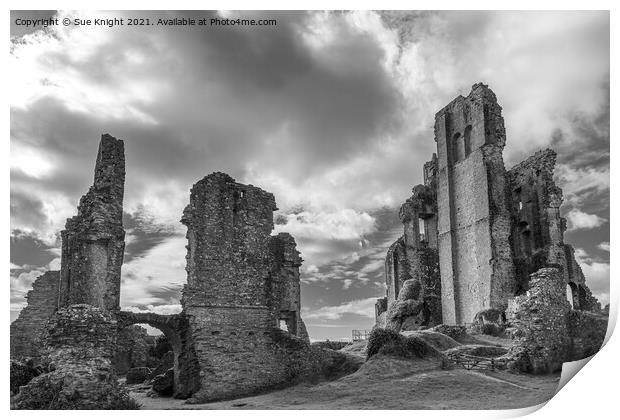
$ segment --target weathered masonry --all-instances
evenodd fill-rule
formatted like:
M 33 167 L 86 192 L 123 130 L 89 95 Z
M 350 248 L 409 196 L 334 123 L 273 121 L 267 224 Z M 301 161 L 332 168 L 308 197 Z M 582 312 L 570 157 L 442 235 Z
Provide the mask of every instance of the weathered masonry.
M 182 294 L 182 312 L 174 316 L 120 311 L 120 290 L 125 234 L 122 223 L 125 162 L 123 141 L 106 134 L 101 137 L 93 185 L 80 201 L 77 215 L 67 220 L 66 227 L 62 232 L 61 270 L 47 273 L 37 279 L 27 297 L 28 303 L 11 327 L 11 354 L 12 358 L 48 356 L 58 367 L 54 379 L 77 363 L 83 367 L 73 380 L 64 382 L 64 390 L 70 394 L 74 389 L 97 398 L 96 390 L 114 387 L 115 375 L 111 362 L 118 332 L 134 324 L 147 324 L 159 329 L 167 336 L 174 353 L 174 396 L 184 398 L 193 396 L 195 401 L 229 398 L 251 393 L 293 380 L 296 374 L 304 374 L 314 369 L 322 356 L 311 349 L 306 329 L 301 317 L 299 269 L 302 262 L 293 237 L 285 232 L 272 236 L 275 200 L 272 194 L 251 185 L 240 184 L 224 173 L 213 173 L 195 184 L 181 221 L 187 226 L 187 282 Z M 71 360 L 70 354 L 79 354 L 81 359 Z M 96 379 L 89 376 L 95 371 L 101 373 Z
M 414 280 L 429 297 L 416 316 L 420 326 L 470 323 L 481 310 L 493 308 L 505 311 L 510 300 L 528 291 L 530 275 L 545 267 L 560 266 L 565 283 L 572 293 L 571 305 L 576 309 L 597 310 L 600 306 L 587 287 L 571 246 L 562 242 L 566 224 L 559 211 L 562 200 L 562 190 L 552 181 L 556 155 L 552 150 L 541 151 L 509 170 L 505 169 L 502 154 L 506 139 L 503 117 L 495 95 L 485 84 L 475 84 L 467 97 L 459 96 L 436 114 L 434 132 L 438 151 L 424 166 L 424 184 L 413 187 L 413 195 L 401 206 L 400 214 L 405 233 L 388 250 L 385 265 L 387 296 L 376 303 L 377 324 L 385 325 L 390 305 L 397 300 L 405 281 Z M 441 297 L 439 305 L 433 305 L 433 298 L 438 292 Z
M 62 239 L 62 247 L 59 298 L 59 306 L 67 306 L 73 304 L 88 304 L 109 310 L 119 310 L 121 267 L 123 260 L 125 233 L 122 224 L 123 200 L 125 173 L 124 145 L 122 140 L 118 140 L 109 135 L 102 135 L 95 168 L 94 184 L 80 200 L 77 216 L 67 220 L 66 227 L 61 233 Z
M 299 266 L 302 264 L 293 239 L 289 234 L 270 235 L 273 229 L 273 211 L 277 209 L 273 195 L 256 187 L 237 183 L 228 174 L 214 173 L 195 184 L 192 189 L 189 203 L 184 212 L 182 221 L 187 227 L 187 284 L 184 288 L 182 301 L 185 315 L 188 320 L 188 352 L 187 359 L 196 370 L 198 398 L 208 400 L 249 393 L 280 382 L 287 376 L 285 355 L 278 354 L 278 348 L 274 333 L 282 324 L 290 334 L 308 340 L 304 324 L 300 317 Z

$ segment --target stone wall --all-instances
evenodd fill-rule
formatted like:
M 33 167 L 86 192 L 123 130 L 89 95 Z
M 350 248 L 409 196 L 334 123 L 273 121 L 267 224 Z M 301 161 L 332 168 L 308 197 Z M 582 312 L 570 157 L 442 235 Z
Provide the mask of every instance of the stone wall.
M 515 335 L 517 339 L 507 356 L 513 360 L 512 365 L 515 369 L 533 373 L 546 373 L 560 370 L 563 362 L 567 360 L 570 347 L 570 342 L 568 335 L 567 317 L 571 307 L 565 297 L 565 285 L 560 268 L 543 268 L 532 274 L 529 281 L 530 286 L 526 294 L 518 296 L 511 303 L 507 312 L 507 322 L 516 329 Z
M 425 178 L 428 184 L 415 186 L 412 190 L 412 196 L 400 207 L 399 216 L 403 225 L 403 235 L 389 247 L 385 262 L 385 276 L 388 294 L 377 302 L 376 317 L 377 326 L 382 327 L 388 325 L 393 329 L 400 329 L 404 324 L 409 328 L 427 327 L 441 324 L 441 285 L 437 247 L 437 207 L 435 191 L 432 186 L 434 182 L 434 167 L 432 161 L 425 166 Z M 415 299 L 417 303 L 403 304 L 401 296 L 404 285 L 412 282 L 419 286 L 420 290 Z M 381 315 L 388 310 L 386 315 Z
M 123 259 L 125 233 L 122 224 L 123 200 L 125 173 L 124 142 L 106 134 L 101 137 L 95 169 L 94 184 L 80 200 L 77 215 L 67 220 L 65 228 L 61 233 L 62 240 L 59 307 L 74 304 L 88 304 L 110 310 L 118 310 L 120 295 L 120 276 Z
M 114 369 L 118 375 L 125 375 L 129 369 L 135 367 L 143 367 L 148 366 L 149 360 L 149 347 L 147 330 L 137 325 L 119 329 L 116 342 L 116 347 L 112 362 Z
M 606 316 L 599 314 L 572 309 L 566 298 L 566 285 L 561 266 L 543 268 L 532 274 L 529 281 L 530 287 L 525 294 L 515 297 L 510 303 L 506 312 L 508 325 L 516 329 L 514 335 L 516 339 L 506 357 L 510 362 L 510 367 L 516 370 L 533 373 L 546 373 L 560 370 L 564 362 L 579 360 L 593 355 L 601 348 L 606 333 L 608 320 Z
M 477 314 L 487 310 L 504 311 L 512 298 L 529 290 L 529 275 L 550 265 L 562 268 L 565 283 L 572 291 L 571 305 L 576 309 L 600 312 L 600 305 L 586 285 L 584 276 L 574 256 L 573 248 L 562 241 L 567 221 L 561 217 L 562 192 L 553 179 L 556 154 L 551 150 L 540 151 L 507 171 L 502 156 L 506 135 L 501 108 L 494 93 L 484 84 L 474 84 L 468 97 L 458 96 L 435 115 L 435 137 L 437 152 L 423 167 L 424 185 L 414 186 L 412 197 L 403 204 L 399 213 L 404 226 L 404 234 L 389 247 L 385 262 L 386 302 L 376 307 L 377 324 L 387 324 L 389 316 L 384 314 L 396 300 L 404 282 L 426 276 L 430 283 L 435 271 L 440 277 L 440 301 L 436 305 L 442 314 L 436 318 L 447 324 L 471 323 Z M 437 253 L 433 257 L 428 253 L 420 254 L 419 249 L 430 249 Z
M 183 333 L 185 342 L 180 359 L 181 374 L 190 382 L 199 385 L 192 389 L 194 402 L 235 397 L 259 391 L 287 381 L 289 376 L 284 354 L 276 339 L 281 320 L 288 331 L 279 333 L 299 338 L 308 346 L 307 333 L 300 316 L 299 268 L 301 260 L 290 235 L 282 233 L 274 237 L 270 236 L 273 226 L 273 211 L 277 209 L 273 195 L 254 186 L 240 184 L 224 173 L 213 173 L 192 186 L 190 203 L 185 209 L 182 221 L 187 227 L 188 248 L 187 263 L 188 281 L 182 292 L 183 316 L 187 319 L 188 327 Z
M 514 271 L 508 242 L 510 221 L 509 214 L 505 201 L 505 174 L 501 152 L 505 143 L 505 133 L 501 110 L 493 93 L 486 85 L 476 84 L 467 98 L 459 96 L 435 115 L 435 137 L 438 155 L 438 180 L 437 193 L 440 267 L 442 282 L 442 308 L 444 322 L 453 324 L 471 321 L 477 312 L 486 308 L 505 305 L 508 297 L 507 290 L 513 281 Z
M 608 316 L 596 313 L 588 312 L 580 310 L 571 310 L 568 314 L 568 336 L 570 340 L 570 347 L 566 361 L 574 361 L 583 359 L 592 356 L 598 352 L 602 346 L 608 327 Z
M 51 317 L 47 327 L 47 333 L 44 341 L 45 357 L 49 362 L 51 372 L 38 376 L 22 388 L 13 403 L 15 408 L 82 409 L 113 409 L 124 408 L 129 399 L 125 390 L 119 386 L 111 362 L 116 347 L 116 320 L 111 312 L 88 305 L 73 305 L 60 309 Z
M 12 359 L 32 358 L 39 359 L 41 347 L 41 342 L 45 333 L 45 326 L 49 318 L 56 312 L 58 303 L 59 271 L 49 271 L 37 278 L 33 283 L 32 288 L 26 295 L 27 304 L 21 311 L 17 319 L 10 325 L 10 354 Z

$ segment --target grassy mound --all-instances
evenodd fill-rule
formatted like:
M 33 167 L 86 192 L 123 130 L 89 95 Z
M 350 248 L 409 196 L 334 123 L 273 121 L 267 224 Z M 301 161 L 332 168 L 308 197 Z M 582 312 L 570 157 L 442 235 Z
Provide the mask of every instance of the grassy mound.
M 356 356 L 366 358 L 366 352 L 368 341 L 366 340 L 362 340 L 358 341 L 352 343 L 347 346 L 342 348 L 340 351 L 344 353 Z
M 407 337 L 388 329 L 383 329 L 377 328 L 372 331 L 368 340 L 367 353 L 367 360 L 376 355 L 384 355 L 408 358 L 423 358 L 429 356 L 440 356 L 441 352 L 427 342 L 424 338 L 414 335 Z
M 416 331 L 411 331 L 405 332 L 402 334 L 408 337 L 414 336 L 418 337 L 422 339 L 439 351 L 443 351 L 460 346 L 461 344 L 452 338 L 444 334 L 435 331 L 427 330 L 420 330 Z

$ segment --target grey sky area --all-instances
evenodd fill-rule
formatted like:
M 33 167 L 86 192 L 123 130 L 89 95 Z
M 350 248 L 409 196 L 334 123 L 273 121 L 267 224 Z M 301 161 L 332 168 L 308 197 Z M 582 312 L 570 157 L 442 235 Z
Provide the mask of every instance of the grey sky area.
M 121 302 L 124 307 L 169 313 L 179 311 L 179 291 L 185 281 L 185 230 L 179 221 L 193 183 L 212 172 L 221 171 L 274 193 L 278 204 L 275 230 L 294 234 L 305 262 L 302 268 L 303 315 L 312 338 L 347 338 L 353 328 L 371 328 L 374 316 L 374 299 L 384 294 L 383 261 L 388 245 L 402 233 L 396 210 L 422 179 L 422 166 L 434 152 L 433 130 L 434 114 L 457 95 L 468 93 L 473 83 L 484 82 L 496 92 L 506 120 L 507 144 L 504 154 L 507 169 L 541 148 L 552 147 L 559 153 L 555 179 L 564 191 L 563 215 L 569 220 L 566 241 L 573 244 L 592 291 L 605 305 L 609 298 L 609 16 L 606 12 L 111 12 L 18 12 L 11 13 L 11 153 L 11 315 L 15 319 L 33 280 L 45 270 L 59 268 L 59 232 L 91 184 L 99 137 L 104 132 L 125 140 L 126 161 L 125 220 L 127 238 Z M 64 26 L 30 29 L 14 25 L 15 18 L 111 18 L 238 17 L 277 20 L 277 26 L 135 27 L 88 27 Z

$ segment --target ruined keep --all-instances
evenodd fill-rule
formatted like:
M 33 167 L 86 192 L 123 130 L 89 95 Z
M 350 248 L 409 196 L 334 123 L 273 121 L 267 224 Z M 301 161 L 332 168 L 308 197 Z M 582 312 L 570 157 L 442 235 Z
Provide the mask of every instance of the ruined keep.
M 171 315 L 120 311 L 119 303 L 125 232 L 122 223 L 125 162 L 123 141 L 106 134 L 101 137 L 92 188 L 80 199 L 77 216 L 68 219 L 62 233 L 61 271 L 48 272 L 35 281 L 27 297 L 28 304 L 11 326 L 11 358 L 33 357 L 51 362 L 56 369 L 23 392 L 22 403 L 38 392 L 38 386 L 52 382 L 68 395 L 76 391 L 85 396 L 85 401 L 75 403 L 82 408 L 104 408 L 89 400 L 100 399 L 95 389 L 110 390 L 122 394 L 116 385 L 116 368 L 129 349 L 118 347 L 128 340 L 120 340 L 133 324 L 147 324 L 160 330 L 166 335 L 173 350 L 174 396 L 199 401 L 236 397 L 292 381 L 296 376 L 319 370 L 325 355 L 310 348 L 308 335 L 301 317 L 299 269 L 302 262 L 293 237 L 285 232 L 272 236 L 275 200 L 272 194 L 251 185 L 242 185 L 224 173 L 213 173 L 195 184 L 181 221 L 187 226 L 187 283 L 182 292 L 182 313 Z M 80 356 L 74 360 L 69 360 L 72 353 Z M 67 376 L 73 368 L 79 372 Z
M 239 184 L 226 174 L 213 173 L 195 184 L 191 190 L 190 203 L 185 210 L 181 222 L 187 226 L 187 285 L 183 288 L 182 306 L 188 321 L 188 337 L 192 353 L 188 358 L 200 380 L 196 384 L 200 399 L 209 400 L 250 393 L 281 382 L 287 377 L 286 355 L 279 354 L 276 332 L 283 323 L 290 335 L 309 341 L 300 313 L 299 267 L 302 261 L 295 247 L 294 239 L 288 234 L 270 235 L 273 229 L 273 213 L 277 208 L 272 194 L 250 185 Z
M 471 323 L 479 312 L 492 308 L 504 312 L 512 299 L 529 291 L 530 275 L 550 265 L 560 267 L 563 280 L 572 292 L 571 307 L 595 312 L 600 306 L 585 284 L 585 279 L 575 258 L 573 248 L 562 241 L 567 222 L 559 215 L 563 191 L 552 181 L 556 155 L 552 150 L 542 150 L 509 170 L 505 170 L 502 154 L 506 139 L 503 117 L 495 95 L 485 84 L 474 84 L 468 97 L 459 96 L 436 114 L 434 132 L 438 151 L 424 166 L 424 184 L 413 187 L 413 194 L 399 210 L 405 233 L 389 248 L 385 263 L 387 294 L 376 303 L 377 326 L 385 326 L 393 316 L 389 308 L 403 305 L 399 300 L 399 292 L 407 280 L 417 282 L 427 296 L 428 303 L 407 314 L 419 320 L 410 326 L 430 326 L 442 323 L 448 325 Z M 432 304 L 435 295 L 441 296 L 440 303 Z

